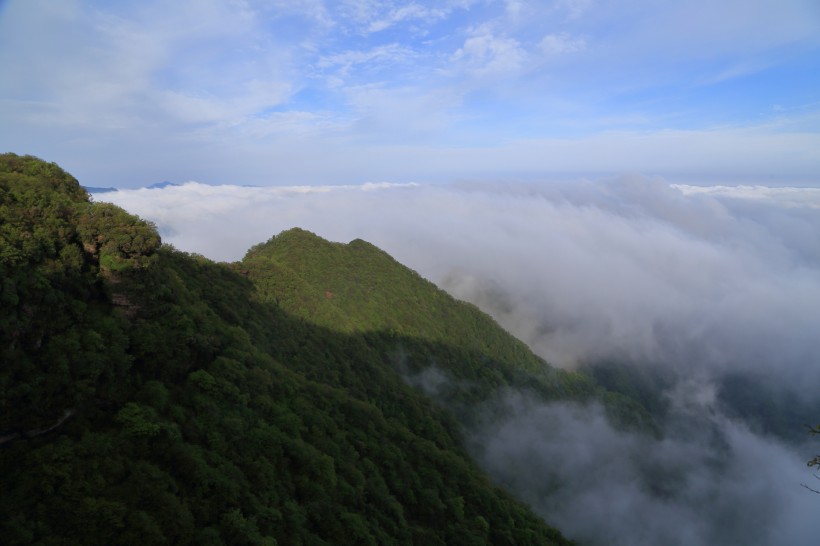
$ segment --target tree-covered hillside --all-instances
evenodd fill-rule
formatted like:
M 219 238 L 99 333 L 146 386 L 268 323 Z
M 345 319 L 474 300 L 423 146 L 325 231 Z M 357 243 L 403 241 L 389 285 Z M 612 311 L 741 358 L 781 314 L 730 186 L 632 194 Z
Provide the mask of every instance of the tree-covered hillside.
M 658 429 L 649 413 L 631 397 L 603 388 L 588 374 L 553 368 L 474 305 L 457 300 L 374 246 L 362 240 L 355 240 L 347 244 L 332 243 L 299 228 L 286 231 L 251 249 L 236 267 L 253 281 L 260 298 L 310 322 L 338 332 L 363 335 L 385 357 L 385 363 L 415 383 L 430 383 L 423 378 L 437 377 L 436 398 L 454 412 L 462 424 L 468 424 L 478 417 L 474 406 L 510 389 L 531 394 L 540 401 L 554 400 L 597 401 L 607 409 L 610 418 L 624 426 L 657 433 Z
M 161 245 L 155 227 L 111 205 L 92 203 L 75 179 L 53 164 L 8 153 L 0 157 L 0 469 L 0 543 L 9 544 L 564 544 L 567 540 L 507 494 L 492 486 L 460 446 L 459 421 L 406 382 L 402 374 L 437 363 L 455 376 L 472 377 L 480 392 L 509 381 L 532 382 L 541 390 L 592 392 L 591 383 L 557 375 L 475 309 L 454 301 L 365 242 L 339 247 L 293 230 L 251 251 L 243 264 L 220 264 Z M 399 301 L 382 288 L 396 288 Z

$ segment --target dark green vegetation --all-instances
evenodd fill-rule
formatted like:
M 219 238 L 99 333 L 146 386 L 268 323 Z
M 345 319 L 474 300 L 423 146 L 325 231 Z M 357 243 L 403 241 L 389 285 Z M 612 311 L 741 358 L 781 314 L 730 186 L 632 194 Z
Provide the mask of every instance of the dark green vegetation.
M 808 461 L 807 466 L 812 467 L 820 467 L 820 455 L 816 455 Z M 814 436 L 820 435 L 820 425 L 816 425 L 812 426 L 808 426 L 808 433 Z M 816 493 L 820 494 L 820 491 L 813 488 L 809 487 L 804 484 L 803 486 L 812 491 Z M 817 477 L 817 475 L 814 476 Z
M 337 331 L 362 336 L 370 346 L 379 349 L 386 365 L 393 368 L 414 383 L 425 384 L 462 424 L 471 424 L 476 403 L 491 400 L 509 389 L 527 393 L 540 401 L 555 400 L 596 401 L 602 403 L 613 420 L 621 425 L 657 433 L 655 422 L 642 406 L 629 397 L 601 388 L 589 375 L 552 368 L 475 306 L 455 299 L 371 244 L 358 239 L 346 244 L 328 242 L 307 231 L 292 229 L 250 249 L 238 268 L 252 280 L 261 299 L 315 324 Z M 424 372 L 432 369 L 440 379 L 435 386 L 424 380 Z
M 402 378 L 435 365 L 463 383 L 449 398 L 463 402 L 488 397 L 498 386 L 527 385 L 546 396 L 590 397 L 596 389 L 585 377 L 554 372 L 475 308 L 455 301 L 366 242 L 335 246 L 303 231 L 291 231 L 253 249 L 242 264 L 218 264 L 162 245 L 154 227 L 112 205 L 91 203 L 77 181 L 53 164 L 8 154 L 0 159 L 0 544 L 393 544 L 565 544 L 566 540 L 527 509 L 490 484 L 461 447 L 459 420 Z

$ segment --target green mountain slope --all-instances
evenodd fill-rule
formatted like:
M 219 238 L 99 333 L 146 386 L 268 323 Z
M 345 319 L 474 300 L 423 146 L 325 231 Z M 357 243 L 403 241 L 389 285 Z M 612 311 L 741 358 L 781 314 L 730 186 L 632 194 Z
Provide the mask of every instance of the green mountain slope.
M 622 425 L 655 433 L 659 431 L 652 418 L 641 405 L 627 395 L 604 389 L 587 374 L 552 368 L 522 342 L 505 331 L 486 314 L 471 304 L 457 300 L 371 244 L 358 239 L 346 244 L 330 242 L 302 229 L 291 229 L 253 247 L 236 267 L 253 281 L 262 300 L 273 303 L 295 315 L 338 332 L 363 334 L 371 346 L 380 349 L 386 363 L 423 388 L 431 377 L 438 378 L 432 386 L 438 400 L 446 405 L 465 426 L 477 419 L 475 404 L 503 394 L 505 387 L 528 393 L 542 400 L 598 401 L 606 408 L 611 418 Z
M 458 301 L 398 262 L 376 247 L 359 239 L 346 245 L 326 241 L 309 232 L 299 229 L 292 229 L 252 248 L 242 262 L 266 299 L 278 303 L 290 311 L 321 325 L 343 332 L 378 331 L 408 336 L 434 342 L 453 344 L 465 349 L 481 352 L 492 358 L 517 363 L 518 367 L 533 371 L 540 371 L 545 365 L 523 343 L 506 333 L 488 316 L 470 304 Z
M 111 205 L 91 203 L 77 181 L 57 167 L 34 158 L 0 155 L 0 514 L 0 543 L 13 544 L 565 544 L 566 539 L 489 482 L 459 445 L 459 422 L 403 379 L 399 372 L 439 364 L 453 374 L 471 378 L 481 392 L 513 381 L 534 381 L 539 389 L 590 390 L 583 380 L 560 378 L 473 308 L 457 303 L 365 242 L 338 247 L 298 230 L 287 234 L 250 252 L 243 264 L 218 264 L 162 246 L 154 227 Z M 387 287 L 400 288 L 408 307 L 369 296 Z

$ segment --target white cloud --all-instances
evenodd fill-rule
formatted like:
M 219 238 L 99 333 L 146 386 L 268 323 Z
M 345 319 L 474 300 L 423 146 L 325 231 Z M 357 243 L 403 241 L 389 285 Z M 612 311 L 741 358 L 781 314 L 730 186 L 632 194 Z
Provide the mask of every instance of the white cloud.
M 243 9 L 257 17 L 275 19 L 290 16 L 297 16 L 314 22 L 323 28 L 333 27 L 335 23 L 323 0 L 268 0 L 264 2 L 256 2 L 252 0 L 242 0 L 241 4 Z
M 493 478 L 529 503 L 540 515 L 574 539 L 585 544 L 647 546 L 662 544 L 697 546 L 708 544 L 741 544 L 761 546 L 783 543 L 808 546 L 815 543 L 820 526 L 812 516 L 813 495 L 798 485 L 807 477 L 801 471 L 806 463 L 787 448 L 716 413 L 713 407 L 673 413 L 662 440 L 613 428 L 599 408 L 557 404 L 540 404 L 512 394 L 499 407 L 486 408 L 496 415 L 471 438 L 474 452 Z
M 420 20 L 427 23 L 442 19 L 448 15 L 447 10 L 441 9 L 429 8 L 416 3 L 412 3 L 395 8 L 391 11 L 383 18 L 371 22 L 368 28 L 369 32 L 379 32 L 387 29 L 399 23 L 409 20 Z
M 170 118 L 176 119 L 184 123 L 208 123 L 233 125 L 247 122 L 249 118 L 264 110 L 281 104 L 292 92 L 291 86 L 283 82 L 269 82 L 249 81 L 239 89 L 240 93 L 232 96 L 216 96 L 211 93 L 192 94 L 191 92 L 167 90 L 158 95 L 158 104 L 164 108 Z
M 789 208 L 800 208 L 805 207 L 820 208 L 820 188 L 803 188 L 755 186 L 742 185 L 738 186 L 694 186 L 682 184 L 675 184 L 674 187 L 686 195 L 701 194 L 741 199 L 747 199 L 762 202 L 776 203 Z
M 177 246 L 222 259 L 237 259 L 247 247 L 291 226 L 301 226 L 338 241 L 361 237 L 383 247 L 399 259 L 463 297 L 495 310 L 499 320 L 553 362 L 566 363 L 618 354 L 643 361 L 666 360 L 673 365 L 697 352 L 702 367 L 726 369 L 738 365 L 764 367 L 788 358 L 803 372 L 816 346 L 812 329 L 820 327 L 815 310 L 820 304 L 820 247 L 815 234 L 820 232 L 818 208 L 800 204 L 799 194 L 814 196 L 813 190 L 783 189 L 776 195 L 792 194 L 787 209 L 779 199 L 766 199 L 759 208 L 744 208 L 734 196 L 700 193 L 687 195 L 660 182 L 634 177 L 599 185 L 580 183 L 568 185 L 520 186 L 510 191 L 489 187 L 462 190 L 437 187 L 387 189 L 368 194 L 347 189 L 234 188 L 193 185 L 159 192 L 127 191 L 103 196 L 157 222 Z
M 590 8 L 593 4 L 593 0 L 559 0 L 555 3 L 559 8 L 566 13 L 566 17 L 571 20 L 582 17 Z
M 451 113 L 453 105 L 458 103 L 460 97 L 447 90 L 429 89 L 414 87 L 386 88 L 380 85 L 362 85 L 345 88 L 345 95 L 356 117 L 351 126 L 359 141 L 372 142 L 376 148 L 371 150 L 363 155 L 361 161 L 371 161 L 374 167 L 382 164 L 386 167 L 391 164 L 390 151 L 384 156 L 381 147 L 393 145 L 392 153 L 400 151 L 398 155 L 411 154 L 414 147 L 433 139 L 442 140 L 446 138 L 448 129 L 453 117 Z M 380 177 L 389 177 L 388 168 L 381 169 Z M 402 161 L 398 156 L 394 161 Z
M 344 0 L 339 9 L 339 14 L 346 20 L 350 21 L 358 32 L 365 35 L 384 31 L 403 24 L 412 24 L 419 23 L 426 25 L 445 18 L 453 8 L 449 3 L 435 3 L 431 6 L 424 2 L 378 2 L 370 0 Z M 420 28 L 410 29 L 423 34 Z
M 517 40 L 508 37 L 496 36 L 487 29 L 481 28 L 476 30 L 452 56 L 452 61 L 474 76 L 484 78 L 502 77 L 506 75 L 514 74 L 522 68 L 526 58 L 526 53 Z
M 555 55 L 567 53 L 573 53 L 583 51 L 586 47 L 586 43 L 584 39 L 579 37 L 573 37 L 566 32 L 558 34 L 551 34 L 545 35 L 539 43 L 539 46 L 543 53 L 550 55 Z
M 54 11 L 42 6 L 30 23 L 30 30 L 45 37 L 29 47 L 38 49 L 28 54 L 43 66 L 40 71 L 19 62 L 19 57 L 9 61 L 11 80 L 27 82 L 27 87 L 18 90 L 0 87 L 7 98 L 38 90 L 45 111 L 32 110 L 31 115 L 40 125 L 62 124 L 100 130 L 106 127 L 137 130 L 153 123 L 164 124 L 169 131 L 180 129 L 167 121 L 236 123 L 255 110 L 277 104 L 288 96 L 293 84 L 282 75 L 286 54 L 279 50 L 262 51 L 259 47 L 266 40 L 250 12 L 215 0 L 163 6 L 161 18 L 146 4 L 109 11 L 79 5 L 73 10 Z M 33 15 L 20 10 L 20 18 Z M 177 64 L 180 56 L 185 57 L 185 63 Z
M 522 0 L 504 0 L 506 15 L 514 20 L 520 17 L 527 12 L 529 7 L 526 1 Z
M 321 69 L 334 69 L 333 76 L 340 84 L 349 76 L 352 70 L 356 69 L 366 73 L 376 71 L 380 68 L 389 67 L 410 62 L 417 55 L 413 50 L 394 43 L 382 45 L 365 51 L 352 50 L 325 56 L 319 59 L 317 66 Z M 338 84 L 332 84 L 333 88 Z

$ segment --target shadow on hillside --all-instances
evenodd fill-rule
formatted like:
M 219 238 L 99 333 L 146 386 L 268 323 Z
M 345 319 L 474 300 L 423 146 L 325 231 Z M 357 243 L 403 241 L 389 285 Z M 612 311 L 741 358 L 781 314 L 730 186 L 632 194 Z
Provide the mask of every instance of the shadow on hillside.
M 109 374 L 99 374 L 95 385 L 85 385 L 75 416 L 50 433 L 11 442 L 0 448 L 3 492 L 0 504 L 12 516 L 0 526 L 0 541 L 11 545 L 41 541 L 132 544 L 193 543 L 365 544 L 394 543 L 455 544 L 564 544 L 568 541 L 508 495 L 493 487 L 460 445 L 461 423 L 441 406 L 406 382 L 432 365 L 455 377 L 452 399 L 466 404 L 487 397 L 497 386 L 528 383 L 553 394 L 545 379 L 508 374 L 515 364 L 488 362 L 485 357 L 451 346 L 377 332 L 341 334 L 291 315 L 275 305 L 258 301 L 253 283 L 229 266 L 164 248 L 149 269 L 122 275 L 116 288 L 131 304 L 129 310 L 109 304 L 110 336 L 127 349 L 128 363 Z M 106 345 L 90 347 L 79 365 L 106 366 Z M 49 368 L 33 345 L 24 351 L 53 382 L 70 381 Z

